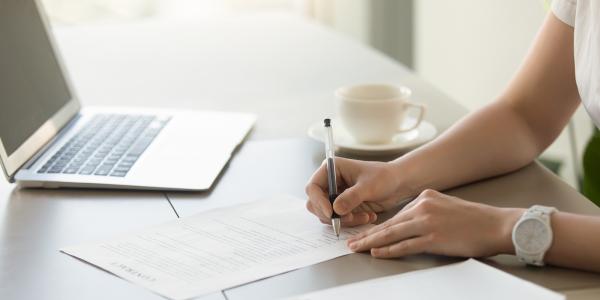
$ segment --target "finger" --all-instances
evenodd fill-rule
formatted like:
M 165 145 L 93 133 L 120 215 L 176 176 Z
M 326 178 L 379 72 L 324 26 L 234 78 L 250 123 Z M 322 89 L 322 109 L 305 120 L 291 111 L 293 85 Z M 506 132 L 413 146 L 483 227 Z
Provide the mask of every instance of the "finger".
M 328 187 L 327 169 L 325 161 L 323 161 L 323 162 L 319 168 L 315 171 L 309 180 L 309 184 L 315 184 L 323 190 L 327 191 Z
M 370 205 L 374 202 L 364 202 L 362 203 L 352 211 L 352 213 L 363 212 L 371 214 L 375 214 L 378 212 L 380 212 L 381 211 L 373 208 L 378 206 L 376 205 Z
M 362 239 L 353 241 L 349 243 L 349 246 L 352 251 L 360 252 L 374 248 L 377 248 L 393 244 L 406 239 L 412 238 L 422 233 L 421 230 L 422 226 L 418 226 L 418 222 L 414 221 L 409 221 L 407 222 L 399 223 L 377 232 Z
M 319 221 L 324 224 L 331 224 L 331 219 L 327 219 L 320 216 L 320 212 L 316 211 L 315 212 L 314 206 L 312 202 L 308 201 L 306 206 L 309 211 L 318 217 Z
M 344 190 L 336 199 L 333 206 L 334 209 L 338 214 L 343 215 L 347 214 L 360 205 L 365 199 L 363 199 L 362 195 L 364 187 L 358 184 Z
M 351 213 L 353 213 L 366 212 L 363 206 L 361 205 L 359 206 L 354 209 L 353 209 Z
M 306 207 L 308 211 L 315 215 L 317 215 L 317 213 L 315 213 L 313 205 L 313 202 L 309 201 L 306 202 Z
M 344 227 L 352 227 L 366 224 L 374 222 L 376 219 L 376 215 L 368 213 L 360 212 L 362 213 L 352 213 L 341 217 L 341 225 Z M 331 218 L 323 218 L 319 217 L 319 219 L 323 224 L 332 225 Z
M 368 210 L 375 213 L 383 212 L 385 210 L 383 206 L 380 204 L 376 202 L 371 201 L 367 201 L 362 203 L 364 204 L 360 204 L 366 206 L 370 209 Z
M 313 202 L 309 201 L 307 201 L 306 207 L 308 211 L 312 213 L 314 215 L 321 220 L 323 220 L 323 218 L 321 215 L 320 209 L 319 208 L 315 209 L 314 204 Z
M 365 212 L 374 212 L 374 211 L 368 204 L 368 202 L 363 202 L 353 211 L 359 210 Z
M 329 186 L 327 166 L 327 160 L 325 159 L 315 173 L 314 173 L 309 181 L 316 184 L 324 190 L 328 192 Z M 339 189 L 343 185 L 344 181 L 342 175 L 341 177 L 343 167 L 346 163 L 347 159 L 336 157 L 335 159 L 336 171 L 335 169 L 336 179 L 337 184 Z
M 327 196 L 323 190 L 317 185 L 310 182 L 306 189 L 307 194 L 309 199 L 313 206 L 314 212 L 318 217 L 323 218 L 330 218 L 332 214 L 332 208 Z
M 371 256 L 378 258 L 386 258 L 401 257 L 426 252 L 430 244 L 430 239 L 425 236 L 422 236 L 410 239 L 407 239 L 391 245 L 371 249 Z
M 362 225 L 374 222 L 377 219 L 375 214 L 366 213 L 362 212 L 363 213 L 352 213 L 341 217 L 340 221 L 342 226 L 346 227 L 350 227 Z M 332 218 L 325 218 L 319 217 L 319 220 L 323 223 L 328 225 L 332 224 Z
M 341 220 L 342 226 L 351 227 L 367 224 L 370 222 L 371 218 L 370 214 L 365 212 L 359 212 L 357 213 L 352 213 L 342 216 Z
M 414 210 L 410 210 L 402 213 L 402 211 L 398 213 L 393 217 L 386 221 L 367 230 L 357 234 L 352 237 L 348 239 L 349 242 L 359 240 L 380 231 L 384 230 L 389 227 L 399 223 L 405 222 L 411 220 L 414 216 Z
M 373 223 L 377 220 L 378 216 L 377 213 L 376 213 L 372 212 L 374 213 L 369 213 L 369 223 Z

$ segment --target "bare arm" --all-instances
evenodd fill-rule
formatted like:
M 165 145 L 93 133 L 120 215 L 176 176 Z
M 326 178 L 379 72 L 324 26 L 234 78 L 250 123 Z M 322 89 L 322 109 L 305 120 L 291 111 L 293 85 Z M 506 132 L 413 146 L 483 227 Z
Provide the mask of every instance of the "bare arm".
M 551 264 L 561 266 L 600 272 L 600 254 L 598 250 L 600 249 L 600 217 L 585 216 L 561 212 L 552 215 L 552 226 L 554 234 L 554 241 L 551 247 L 546 254 L 545 261 Z
M 369 162 L 339 159 L 337 167 L 344 190 L 336 199 L 333 209 L 343 217 L 342 222 L 347 226 L 369 223 L 377 219 L 377 213 L 397 205 L 399 200 L 420 194 L 415 200 L 392 218 L 349 240 L 349 247 L 355 251 L 369 251 L 376 257 L 396 257 L 425 252 L 445 255 L 475 257 L 504 253 L 515 254 L 511 234 L 513 226 L 524 212 L 524 208 L 500 208 L 466 201 L 427 189 L 444 189 L 515 170 L 531 162 L 558 136 L 580 102 L 575 82 L 573 54 L 573 29 L 549 14 L 528 56 L 505 92 L 495 102 L 465 118 L 433 142 L 391 163 Z M 600 272 L 600 218 L 559 212 L 552 215 L 554 240 L 545 257 L 546 263 Z M 307 208 L 327 224 L 332 209 L 326 197 L 326 171 L 322 166 L 313 176 L 307 186 Z
M 401 195 L 413 195 L 427 188 L 444 189 L 480 179 L 513 171 L 529 163 L 554 141 L 568 121 L 580 102 L 575 80 L 573 45 L 573 28 L 558 20 L 553 14 L 549 14 L 529 53 L 522 66 L 504 93 L 492 104 L 470 115 L 454 126 L 432 143 L 393 162 L 400 174 L 409 174 L 410 178 L 403 184 L 398 185 Z M 553 215 L 552 222 L 554 241 L 545 258 L 548 263 L 581 269 L 600 271 L 600 218 L 559 212 Z M 523 209 L 500 209 L 503 246 L 497 252 L 515 254 L 511 238 L 512 227 L 524 211 Z
M 573 53 L 573 28 L 563 23 L 553 15 L 549 14 L 522 66 L 503 94 L 496 101 L 462 120 L 433 142 L 395 161 L 399 174 L 411 174 L 399 188 L 408 190 L 399 191 L 399 195 L 414 195 L 426 188 L 445 189 L 477 180 L 509 172 L 522 167 L 529 163 L 554 141 L 568 121 L 580 102 L 575 80 Z

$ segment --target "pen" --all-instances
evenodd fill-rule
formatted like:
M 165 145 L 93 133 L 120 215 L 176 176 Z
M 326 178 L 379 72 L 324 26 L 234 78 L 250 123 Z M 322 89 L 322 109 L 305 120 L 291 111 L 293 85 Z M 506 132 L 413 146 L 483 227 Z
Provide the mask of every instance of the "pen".
M 336 198 L 338 196 L 337 191 L 337 186 L 335 168 L 335 149 L 333 140 L 333 136 L 331 124 L 331 120 L 327 118 L 324 122 L 326 136 L 325 143 L 326 161 L 327 165 L 328 187 L 329 200 L 332 206 L 332 213 L 331 220 L 334 232 L 339 240 L 340 228 L 341 226 L 340 217 L 333 209 L 333 205 Z

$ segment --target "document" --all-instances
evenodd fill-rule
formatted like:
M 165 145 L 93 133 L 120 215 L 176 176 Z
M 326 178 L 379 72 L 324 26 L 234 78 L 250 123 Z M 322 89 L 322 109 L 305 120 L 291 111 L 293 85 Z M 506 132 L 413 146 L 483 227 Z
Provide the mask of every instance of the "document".
M 314 300 L 321 299 L 325 300 L 338 299 L 350 300 L 379 299 L 440 299 L 449 300 L 482 299 L 490 300 L 519 299 L 535 300 L 539 299 L 552 300 L 566 299 L 565 296 L 529 282 L 472 259 L 463 262 L 445 266 L 384 277 L 360 282 L 306 294 L 290 298 L 298 300 Z
M 330 226 L 321 223 L 305 209 L 305 201 L 288 196 L 280 196 L 265 200 L 226 208 L 221 208 L 163 224 L 134 234 L 129 234 L 109 240 L 61 249 L 66 253 L 171 299 L 185 299 L 221 290 L 331 259 L 351 253 L 344 242 L 348 237 L 372 226 L 368 225 L 356 228 L 344 228 L 338 240 Z

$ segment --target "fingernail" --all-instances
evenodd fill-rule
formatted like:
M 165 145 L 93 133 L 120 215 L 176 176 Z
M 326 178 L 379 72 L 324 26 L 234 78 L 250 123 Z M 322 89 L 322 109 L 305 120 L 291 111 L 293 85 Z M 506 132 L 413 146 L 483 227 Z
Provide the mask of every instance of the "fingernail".
M 358 243 L 354 242 L 352 244 L 351 242 L 349 246 L 351 250 L 355 250 L 358 249 Z
M 371 255 L 375 257 L 377 257 L 379 255 L 380 251 L 378 248 L 372 248 L 371 251 Z
M 372 213 L 372 217 L 373 221 L 372 222 L 376 221 L 378 216 L 377 215 L 376 213 Z

